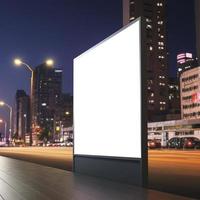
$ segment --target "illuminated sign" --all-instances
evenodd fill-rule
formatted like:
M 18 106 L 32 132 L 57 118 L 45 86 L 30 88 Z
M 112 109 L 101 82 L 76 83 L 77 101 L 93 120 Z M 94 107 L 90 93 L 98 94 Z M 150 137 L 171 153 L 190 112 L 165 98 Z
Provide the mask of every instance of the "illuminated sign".
M 193 57 L 191 53 L 180 53 L 182 54 L 178 54 L 177 57 L 177 63 L 182 64 L 186 62 L 188 60 L 192 59 Z
M 141 60 L 140 37 L 140 21 L 136 21 L 136 22 L 123 29 L 84 53 L 78 57 L 74 59 L 74 155 L 88 155 L 107 156 L 118 157 L 141 158 L 141 78 Z
M 62 73 L 62 70 L 58 69 L 57 69 L 53 71 L 57 73 Z
M 199 93 L 194 93 L 192 96 L 192 101 L 193 103 L 197 103 L 200 102 L 200 93 L 198 92 Z

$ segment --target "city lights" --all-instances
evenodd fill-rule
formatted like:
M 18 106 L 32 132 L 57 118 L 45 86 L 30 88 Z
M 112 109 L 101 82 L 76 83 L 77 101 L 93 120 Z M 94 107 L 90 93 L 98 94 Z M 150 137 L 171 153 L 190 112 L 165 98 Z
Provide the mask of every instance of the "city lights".
M 46 63 L 48 66 L 53 66 L 54 62 L 52 59 L 48 59 L 47 58 Z
M 1 107 L 6 106 L 9 110 L 9 140 L 11 140 L 12 134 L 12 117 L 13 111 L 12 106 L 11 106 L 3 101 L 0 101 L 0 105 Z
M 21 60 L 17 58 L 17 59 L 14 60 L 14 64 L 18 66 L 19 66 L 23 63 L 22 62 Z
M 4 106 L 5 104 L 5 102 L 1 101 L 0 102 L 0 106 Z

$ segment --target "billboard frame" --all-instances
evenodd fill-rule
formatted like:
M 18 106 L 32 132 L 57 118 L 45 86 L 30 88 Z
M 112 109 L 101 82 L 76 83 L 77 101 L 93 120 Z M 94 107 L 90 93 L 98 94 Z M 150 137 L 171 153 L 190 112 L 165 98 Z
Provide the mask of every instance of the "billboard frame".
M 145 17 L 139 17 L 99 43 L 83 53 L 79 56 L 74 59 L 75 60 L 89 51 L 95 48 L 117 34 L 133 24 L 138 21 L 140 22 L 140 60 L 141 68 L 140 70 L 141 102 L 141 158 L 117 157 L 113 156 L 109 156 L 74 154 L 74 148 L 73 151 L 73 172 L 89 175 L 110 179 L 146 187 L 148 186 L 148 158 L 147 135 L 147 89 L 146 91 L 147 83 L 147 79 L 146 64 L 147 66 L 146 57 L 146 48 L 147 50 L 146 41 L 146 36 Z M 122 169 L 128 170 L 121 176 L 117 173 L 121 170 L 116 166 L 121 165 Z M 74 80 L 74 67 L 73 69 L 73 82 Z M 73 92 L 74 90 L 74 83 L 73 85 Z M 73 111 L 74 109 L 74 102 L 73 104 Z M 75 143 L 75 136 L 74 138 L 74 145 Z M 133 173 L 134 169 L 136 173 Z M 95 164 L 95 168 L 93 167 Z

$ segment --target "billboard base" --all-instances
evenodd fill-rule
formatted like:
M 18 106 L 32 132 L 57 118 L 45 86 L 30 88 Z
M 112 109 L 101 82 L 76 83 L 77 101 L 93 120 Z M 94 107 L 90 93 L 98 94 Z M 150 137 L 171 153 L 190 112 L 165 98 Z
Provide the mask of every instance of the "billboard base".
M 93 156 L 74 155 L 74 171 L 77 173 L 83 174 L 91 176 L 99 177 L 122 182 L 139 186 L 143 186 L 142 175 L 142 159 L 138 159 L 138 158 L 134 159 L 110 157 L 94 156 Z

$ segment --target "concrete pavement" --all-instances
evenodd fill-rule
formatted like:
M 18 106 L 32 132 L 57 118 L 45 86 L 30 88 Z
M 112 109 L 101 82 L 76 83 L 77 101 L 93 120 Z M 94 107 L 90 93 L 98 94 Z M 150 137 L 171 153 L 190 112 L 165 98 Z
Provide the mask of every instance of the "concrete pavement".
M 9 158 L 4 157 L 0 156 L 0 199 L 5 200 L 76 200 L 189 200 L 189 198 L 173 195 L 156 191 L 149 190 L 131 185 L 124 184 L 103 179 L 75 174 L 67 171 L 49 167 Z
M 176 194 L 187 196 L 200 199 L 200 150 L 191 151 L 193 150 L 182 151 L 184 150 L 149 150 L 149 187 L 154 189 L 158 189 L 162 191 L 168 192 L 172 192 Z M 22 148 L 16 147 L 18 148 L 0 148 L 0 155 L 8 156 L 14 158 L 25 160 L 36 163 L 67 170 L 72 170 L 72 153 L 73 149 L 68 147 L 32 147 Z

